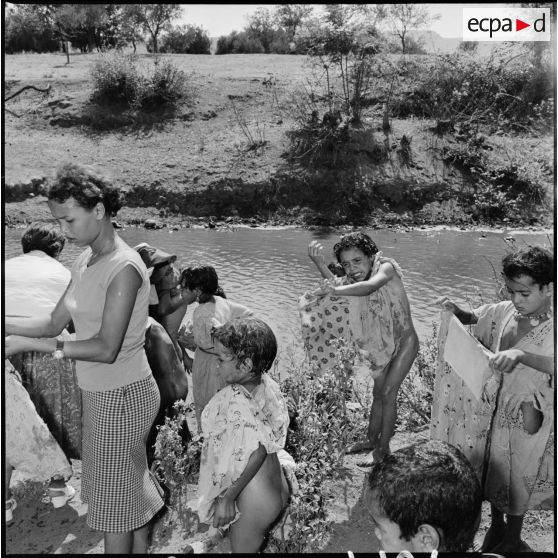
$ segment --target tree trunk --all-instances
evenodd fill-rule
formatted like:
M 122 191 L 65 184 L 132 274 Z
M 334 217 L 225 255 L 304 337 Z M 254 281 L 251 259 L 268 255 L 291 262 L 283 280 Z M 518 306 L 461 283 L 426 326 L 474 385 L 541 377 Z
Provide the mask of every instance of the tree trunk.
M 401 38 L 402 44 L 402 53 L 405 54 L 406 52 L 406 47 L 405 38 L 404 34 Z
M 70 56 L 69 52 L 70 48 L 70 41 L 66 40 L 66 47 L 67 63 L 69 66 L 70 62 Z

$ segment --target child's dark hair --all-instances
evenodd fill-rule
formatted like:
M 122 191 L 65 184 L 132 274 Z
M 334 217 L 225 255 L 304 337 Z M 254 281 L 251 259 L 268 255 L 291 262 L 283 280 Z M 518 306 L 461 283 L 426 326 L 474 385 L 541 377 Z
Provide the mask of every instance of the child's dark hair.
M 270 370 L 277 354 L 277 343 L 275 335 L 269 326 L 260 319 L 249 317 L 233 319 L 213 331 L 213 338 L 217 340 L 234 354 L 240 364 L 247 358 L 251 359 L 253 365 L 252 372 L 259 375 Z
M 25 231 L 22 236 L 21 241 L 23 253 L 28 253 L 33 250 L 38 250 L 42 251 L 52 258 L 57 258 L 64 247 L 66 239 L 59 229 L 53 225 L 44 225 L 33 223 Z
M 47 196 L 48 200 L 52 200 L 58 203 L 63 203 L 70 198 L 75 199 L 79 206 L 91 210 L 99 203 L 103 204 L 108 215 L 114 217 L 122 206 L 122 194 L 109 180 L 90 167 L 73 163 L 68 163 L 58 168 L 55 178 L 51 180 Z
M 541 286 L 546 285 L 554 281 L 554 255 L 548 250 L 538 246 L 531 246 L 506 255 L 502 261 L 503 271 L 503 275 L 509 279 L 513 280 L 523 275 L 529 276 L 534 282 Z
M 204 303 L 212 301 L 214 296 L 226 297 L 225 293 L 218 283 L 218 276 L 215 269 L 211 266 L 199 266 L 197 267 L 189 267 L 182 271 L 181 278 L 181 285 L 191 290 L 198 288 L 202 291 L 199 297 L 199 303 Z
M 479 481 L 472 467 L 464 455 L 457 449 L 446 442 L 436 441 L 426 441 L 403 448 L 375 463 L 368 477 L 369 488 L 374 491 L 377 496 L 379 506 L 388 518 L 399 526 L 402 538 L 409 540 L 417 533 L 421 524 L 428 524 L 440 531 L 441 540 L 441 550 L 448 552 L 465 552 L 472 544 L 478 525 L 478 521 L 482 503 L 482 493 Z
M 378 248 L 372 239 L 366 234 L 362 232 L 354 232 L 342 236 L 339 241 L 334 245 L 333 250 L 337 261 L 340 262 L 341 253 L 346 250 L 353 248 L 360 249 L 366 256 L 371 257 L 375 255 L 378 251 Z

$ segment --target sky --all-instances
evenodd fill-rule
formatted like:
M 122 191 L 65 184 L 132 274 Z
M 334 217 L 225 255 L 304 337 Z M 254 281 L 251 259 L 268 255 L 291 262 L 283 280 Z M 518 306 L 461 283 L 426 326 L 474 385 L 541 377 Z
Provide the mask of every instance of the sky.
M 246 16 L 252 13 L 259 8 L 273 9 L 276 5 L 270 4 L 261 5 L 255 4 L 246 5 L 236 4 L 188 4 L 183 6 L 184 15 L 180 23 L 187 23 L 201 26 L 206 29 L 211 37 L 216 37 L 229 34 L 233 30 L 240 31 L 246 25 Z M 455 4 L 442 3 L 438 4 L 431 4 L 425 3 L 431 14 L 440 14 L 440 19 L 432 23 L 428 29 L 437 32 L 441 37 L 456 38 L 462 38 L 462 7 L 503 7 L 511 4 L 498 3 L 490 4 L 485 3 Z M 321 6 L 315 3 L 316 7 Z

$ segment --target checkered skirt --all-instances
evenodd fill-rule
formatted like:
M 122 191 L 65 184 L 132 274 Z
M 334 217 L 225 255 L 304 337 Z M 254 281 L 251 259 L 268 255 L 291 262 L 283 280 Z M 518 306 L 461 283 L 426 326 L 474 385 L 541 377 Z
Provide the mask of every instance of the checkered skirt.
M 115 390 L 97 392 L 83 391 L 83 425 L 82 478 L 81 495 L 82 501 L 88 504 L 87 524 L 93 529 L 105 532 L 120 533 L 131 531 L 146 525 L 164 504 L 155 481 L 149 473 L 146 455 L 146 437 L 159 409 L 160 397 L 155 379 L 151 376 Z

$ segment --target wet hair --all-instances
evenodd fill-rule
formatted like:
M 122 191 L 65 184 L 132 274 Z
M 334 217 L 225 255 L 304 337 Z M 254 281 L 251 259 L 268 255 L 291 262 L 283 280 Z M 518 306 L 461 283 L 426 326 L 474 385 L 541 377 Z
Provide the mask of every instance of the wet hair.
M 379 507 L 388 518 L 399 526 L 402 538 L 409 540 L 415 535 L 422 524 L 428 524 L 437 529 L 441 537 L 440 549 L 449 552 L 465 552 L 472 544 L 478 525 L 478 521 L 482 503 L 482 493 L 479 481 L 472 467 L 464 455 L 457 449 L 446 442 L 438 441 L 425 441 L 401 449 L 374 464 L 368 478 L 368 486 L 377 495 Z
M 343 251 L 353 248 L 361 250 L 366 256 L 371 257 L 375 255 L 378 251 L 378 248 L 372 239 L 366 234 L 362 232 L 354 232 L 342 236 L 339 241 L 334 245 L 333 250 L 337 261 L 340 262 L 340 258 Z
M 27 253 L 33 250 L 38 250 L 42 251 L 52 258 L 57 258 L 64 247 L 66 239 L 57 226 L 51 225 L 44 225 L 33 223 L 25 230 L 22 236 L 21 241 L 23 253 Z
M 109 179 L 103 176 L 91 167 L 74 163 L 68 163 L 58 168 L 55 178 L 50 183 L 47 198 L 58 203 L 64 203 L 70 198 L 74 199 L 80 207 L 91 210 L 99 203 L 103 204 L 106 212 L 110 217 L 114 217 L 122 206 L 123 196 L 119 189 L 115 187 Z
M 215 328 L 212 335 L 214 340 L 218 340 L 222 345 L 232 352 L 241 364 L 246 358 L 250 358 L 253 365 L 252 372 L 259 375 L 266 372 L 271 368 L 277 354 L 277 341 L 272 329 L 260 319 L 249 317 L 234 319 L 219 327 Z
M 554 256 L 550 251 L 539 246 L 530 246 L 528 247 L 508 254 L 502 259 L 503 275 L 511 280 L 516 279 L 522 275 L 528 276 L 537 284 L 541 286 L 546 285 L 554 281 Z
M 345 271 L 341 264 L 334 262 L 330 262 L 327 266 L 330 271 L 337 277 L 342 277 L 346 275 Z
M 215 269 L 211 266 L 200 266 L 196 267 L 189 267 L 182 271 L 181 278 L 181 285 L 191 290 L 198 288 L 202 291 L 199 297 L 199 303 L 204 303 L 212 301 L 214 296 L 220 296 L 226 298 L 225 291 L 218 285 L 218 276 Z

